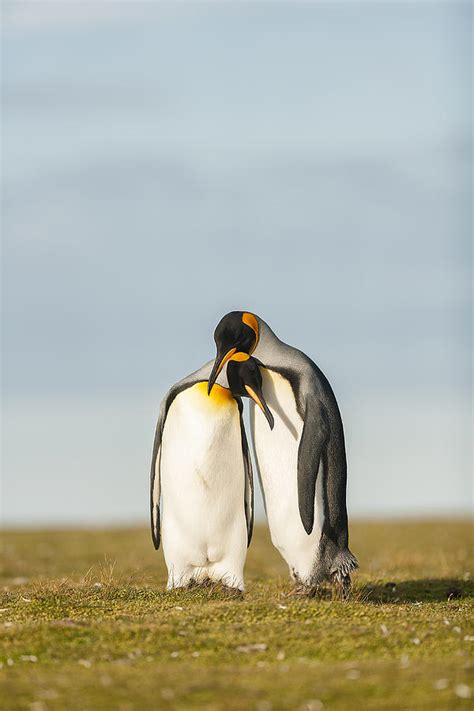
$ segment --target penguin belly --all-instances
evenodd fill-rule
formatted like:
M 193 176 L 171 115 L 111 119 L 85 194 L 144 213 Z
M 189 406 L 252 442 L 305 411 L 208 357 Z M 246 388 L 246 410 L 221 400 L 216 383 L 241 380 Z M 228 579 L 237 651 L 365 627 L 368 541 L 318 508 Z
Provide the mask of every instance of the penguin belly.
M 168 588 L 187 586 L 191 581 L 201 582 L 208 579 L 244 590 L 243 570 L 247 547 L 247 533 L 244 504 L 245 476 L 238 405 L 226 388 L 215 387 L 208 397 L 207 382 L 197 384 L 180 393 L 170 406 L 163 432 L 160 468 L 163 507 L 162 522 L 162 538 L 165 560 L 169 573 Z
M 301 521 L 298 502 L 297 475 L 298 449 L 304 422 L 298 412 L 292 387 L 288 380 L 280 374 L 269 369 L 262 368 L 263 394 L 275 420 L 274 430 L 270 430 L 264 416 L 258 408 L 252 407 L 251 421 L 257 464 L 264 496 L 266 510 L 272 543 L 279 551 L 289 566 L 292 577 L 306 585 L 311 585 L 313 570 L 322 529 L 323 517 L 321 502 L 321 472 L 317 479 L 315 509 L 315 522 L 311 534 L 307 534 Z

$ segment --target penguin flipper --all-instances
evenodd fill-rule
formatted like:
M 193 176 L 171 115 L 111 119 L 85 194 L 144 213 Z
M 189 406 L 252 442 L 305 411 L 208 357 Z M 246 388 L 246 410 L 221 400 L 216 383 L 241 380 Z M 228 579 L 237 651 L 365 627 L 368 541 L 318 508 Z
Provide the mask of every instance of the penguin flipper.
M 318 472 L 324 448 L 329 432 L 328 418 L 324 407 L 318 398 L 311 395 L 306 400 L 304 423 L 298 451 L 298 466 L 297 477 L 299 510 L 302 523 L 308 535 L 312 532 L 314 523 L 315 495 Z
M 253 473 L 247 438 L 242 416 L 243 406 L 240 397 L 237 401 L 239 406 L 242 443 L 242 449 L 245 477 L 245 489 L 244 504 L 247 527 L 247 547 L 249 546 L 252 538 L 254 518 L 254 496 Z
M 168 402 L 169 398 L 169 393 L 162 402 L 160 408 L 160 412 L 156 426 L 155 433 L 152 457 L 150 479 L 150 500 L 151 530 L 153 543 L 156 550 L 158 550 L 160 545 L 160 496 L 161 492 L 160 479 L 161 440 L 166 416 L 169 406 Z
M 160 410 L 156 427 L 155 432 L 150 475 L 150 498 L 151 530 L 153 543 L 156 550 L 159 549 L 161 537 L 160 532 L 160 506 L 161 484 L 160 477 L 161 445 L 162 437 L 166 419 L 169 409 L 173 401 L 178 394 L 187 387 L 193 385 L 193 381 L 184 380 L 172 386 L 160 404 Z
M 168 411 L 173 401 L 178 394 L 187 388 L 191 387 L 197 383 L 207 381 L 213 365 L 213 361 L 209 361 L 196 371 L 181 380 L 171 387 L 161 402 L 159 414 L 155 432 L 151 466 L 150 483 L 150 496 L 151 528 L 153 543 L 156 550 L 158 550 L 160 545 L 160 496 L 161 492 L 160 481 L 160 468 L 161 446 L 163 431 Z

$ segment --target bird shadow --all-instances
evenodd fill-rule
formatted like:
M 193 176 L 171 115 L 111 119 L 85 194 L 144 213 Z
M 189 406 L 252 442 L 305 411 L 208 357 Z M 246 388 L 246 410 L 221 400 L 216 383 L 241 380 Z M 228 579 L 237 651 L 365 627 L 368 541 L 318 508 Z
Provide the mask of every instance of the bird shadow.
M 368 584 L 353 591 L 353 596 L 363 602 L 375 605 L 391 603 L 398 604 L 408 603 L 441 602 L 454 601 L 474 597 L 474 582 L 469 580 L 448 578 L 444 579 L 424 579 Z
M 281 404 L 278 399 L 274 381 L 265 372 L 265 367 L 262 370 L 265 392 L 265 399 L 271 404 L 271 408 L 275 414 L 279 417 L 295 441 L 299 435 L 296 428 L 289 418 L 285 411 L 285 409 Z M 252 412 L 255 412 L 254 408 Z

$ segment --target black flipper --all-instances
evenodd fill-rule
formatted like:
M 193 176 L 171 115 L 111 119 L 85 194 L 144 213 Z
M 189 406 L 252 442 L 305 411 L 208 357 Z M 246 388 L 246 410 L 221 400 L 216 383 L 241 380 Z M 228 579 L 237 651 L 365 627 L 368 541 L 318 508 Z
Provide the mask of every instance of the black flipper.
M 200 369 L 172 386 L 161 402 L 159 415 L 156 427 L 154 441 L 151 466 L 150 483 L 150 500 L 151 528 L 153 543 L 156 550 L 158 550 L 160 543 L 160 472 L 161 442 L 167 414 L 172 403 L 176 396 L 181 392 L 199 382 L 207 381 L 212 362 L 206 364 Z
M 312 532 L 314 523 L 316 482 L 324 448 L 328 438 L 329 431 L 328 418 L 324 407 L 316 396 L 310 395 L 306 401 L 303 427 L 298 452 L 298 470 L 297 474 L 299 511 L 304 528 L 308 535 Z
M 160 545 L 160 480 L 161 441 L 166 417 L 169 407 L 172 389 L 163 400 L 160 407 L 160 411 L 156 427 L 154 441 L 151 466 L 150 481 L 150 503 L 151 525 L 152 538 L 155 549 L 158 550 Z
M 245 474 L 245 491 L 244 504 L 247 526 L 247 546 L 249 546 L 252 538 L 254 518 L 254 496 L 253 473 L 247 438 L 242 415 L 243 411 L 242 399 L 236 398 L 239 408 L 243 458 Z

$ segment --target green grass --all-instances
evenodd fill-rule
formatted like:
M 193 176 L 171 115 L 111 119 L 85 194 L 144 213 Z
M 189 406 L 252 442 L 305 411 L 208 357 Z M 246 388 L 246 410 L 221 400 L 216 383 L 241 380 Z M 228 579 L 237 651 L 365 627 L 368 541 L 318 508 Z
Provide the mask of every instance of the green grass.
M 4 532 L 0 610 L 1 708 L 35 711 L 81 709 L 254 709 L 261 711 L 276 709 L 472 709 L 473 598 L 474 588 L 470 578 L 472 529 L 467 522 L 354 523 L 351 530 L 351 547 L 362 564 L 349 602 L 337 601 L 329 588 L 315 599 L 293 598 L 286 568 L 262 527 L 256 529 L 246 565 L 247 591 L 243 599 L 232 599 L 217 587 L 165 593 L 166 573 L 161 553 L 154 552 L 147 530 L 27 531 Z

